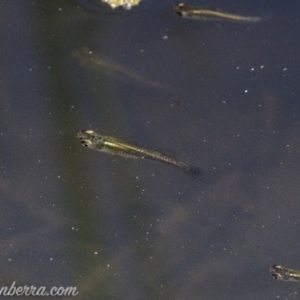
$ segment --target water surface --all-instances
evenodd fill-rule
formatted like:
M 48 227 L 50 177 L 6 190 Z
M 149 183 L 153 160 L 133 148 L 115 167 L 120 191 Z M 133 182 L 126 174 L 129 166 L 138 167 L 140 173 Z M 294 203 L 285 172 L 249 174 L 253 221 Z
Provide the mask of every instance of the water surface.
M 53 286 L 78 286 L 78 299 L 206 299 L 214 300 L 297 299 L 299 285 L 275 281 L 268 272 L 270 265 L 279 264 L 299 269 L 299 210 L 299 153 L 300 145 L 299 108 L 299 50 L 299 2 L 263 1 L 203 1 L 200 5 L 246 15 L 274 15 L 269 21 L 253 24 L 206 23 L 182 19 L 172 11 L 173 1 L 160 2 L 143 0 L 139 6 L 128 11 L 101 5 L 95 11 L 83 7 L 71 0 L 49 1 L 3 0 L 0 13 L 1 63 L 0 79 L 1 111 L 0 131 L 1 145 L 0 182 L 2 207 L 0 242 L 2 254 L 0 286 L 10 286 L 14 280 L 18 285 Z M 90 151 L 82 147 L 75 137 L 76 131 L 87 128 L 149 146 L 154 149 L 170 149 L 182 160 L 200 167 L 210 174 L 205 181 L 192 180 L 183 173 L 168 166 L 141 160 L 137 161 Z M 168 88 L 158 89 L 107 68 L 97 69 L 82 65 L 70 54 L 85 47 L 110 62 Z

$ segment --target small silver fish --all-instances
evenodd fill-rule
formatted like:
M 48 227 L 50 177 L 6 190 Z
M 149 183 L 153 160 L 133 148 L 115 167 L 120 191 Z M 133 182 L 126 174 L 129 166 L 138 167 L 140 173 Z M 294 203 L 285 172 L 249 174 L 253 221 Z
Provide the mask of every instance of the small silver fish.
M 269 271 L 273 277 L 279 280 L 286 281 L 296 282 L 300 282 L 300 270 L 293 269 L 280 266 L 281 265 L 275 265 L 271 267 L 270 266 Z
M 174 10 L 176 13 L 184 18 L 194 19 L 201 20 L 224 21 L 243 22 L 259 22 L 263 20 L 263 18 L 262 17 L 252 16 L 245 16 L 229 13 L 223 12 L 218 10 L 208 9 L 203 8 L 189 5 L 184 3 L 180 3 L 175 6 L 174 5 Z
M 201 170 L 195 167 L 192 167 L 183 162 L 177 160 L 161 153 L 136 144 L 135 143 L 105 135 L 100 134 L 92 130 L 82 130 L 76 133 L 76 137 L 80 140 L 83 145 L 91 149 L 111 154 L 125 157 L 136 158 L 142 158 L 165 163 L 176 167 L 181 169 L 193 177 L 197 177 L 202 176 Z

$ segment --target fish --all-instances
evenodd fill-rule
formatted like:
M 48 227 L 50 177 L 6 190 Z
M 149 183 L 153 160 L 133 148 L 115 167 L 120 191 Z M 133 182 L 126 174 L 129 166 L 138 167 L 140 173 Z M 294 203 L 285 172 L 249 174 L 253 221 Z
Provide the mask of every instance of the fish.
M 208 9 L 194 6 L 182 3 L 178 4 L 174 6 L 174 11 L 179 15 L 184 18 L 190 19 L 205 20 L 220 21 L 243 22 L 259 22 L 264 20 L 264 18 L 257 16 L 246 16 L 235 14 L 220 11 L 216 9 Z
M 269 271 L 273 277 L 279 280 L 284 281 L 296 282 L 300 282 L 300 270 L 293 269 L 280 266 L 281 265 L 273 265 L 273 266 L 269 268 Z
M 159 162 L 165 163 L 178 168 L 184 171 L 193 177 L 203 177 L 203 172 L 199 168 L 191 166 L 185 163 L 175 159 L 160 152 L 155 150 L 150 149 L 146 147 L 138 145 L 132 142 L 98 133 L 90 129 L 86 130 L 81 130 L 76 133 L 76 136 L 81 142 L 84 146 L 94 150 L 114 155 L 137 159 L 146 159 Z
M 156 89 L 168 90 L 168 88 L 164 86 L 157 82 L 151 80 L 144 77 L 140 74 L 121 65 L 114 63 L 109 62 L 108 59 L 103 58 L 89 50 L 89 49 L 85 47 L 81 49 L 71 51 L 71 55 L 79 61 L 80 65 L 93 69 L 97 71 L 106 70 L 123 77 L 130 79 L 134 81 Z

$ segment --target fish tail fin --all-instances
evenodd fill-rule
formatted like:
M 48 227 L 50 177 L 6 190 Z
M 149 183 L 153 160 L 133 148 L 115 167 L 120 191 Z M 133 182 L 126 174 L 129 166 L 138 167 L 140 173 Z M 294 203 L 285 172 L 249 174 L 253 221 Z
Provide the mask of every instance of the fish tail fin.
M 192 177 L 193 178 L 200 178 L 201 180 L 206 178 L 206 176 L 203 171 L 200 168 L 196 167 L 192 167 L 194 166 L 190 167 L 186 170 L 186 173 Z
M 257 17 L 257 22 L 262 22 L 267 21 L 272 18 L 273 18 L 273 12 L 268 12 L 266 13 L 262 16 L 261 17 Z

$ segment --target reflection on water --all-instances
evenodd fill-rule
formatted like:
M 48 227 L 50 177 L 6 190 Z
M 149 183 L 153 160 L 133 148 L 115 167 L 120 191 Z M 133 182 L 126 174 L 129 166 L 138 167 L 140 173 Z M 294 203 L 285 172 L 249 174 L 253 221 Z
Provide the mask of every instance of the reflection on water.
M 115 74 L 116 77 L 119 78 L 123 76 L 128 79 L 132 80 L 138 84 L 142 84 L 149 87 L 161 89 L 166 89 L 166 87 L 157 82 L 155 82 L 143 77 L 142 75 L 129 69 L 115 63 L 108 62 L 108 59 L 102 58 L 100 56 L 96 55 L 86 47 L 80 50 L 75 50 L 71 52 L 71 55 L 77 59 L 82 66 L 93 69 L 97 71 L 106 70 L 108 74 L 110 73 Z
M 294 287 L 276 282 L 268 272 L 269 266 L 279 261 L 286 266 L 298 265 L 299 211 L 299 92 L 299 32 L 296 26 L 299 16 L 293 13 L 296 7 L 273 3 L 279 16 L 257 26 L 226 24 L 218 27 L 196 22 L 184 22 L 172 12 L 173 1 L 142 1 L 139 6 L 146 9 L 123 19 L 93 13 L 79 8 L 74 1 L 16 1 L 2 2 L 0 35 L 2 39 L 1 56 L 1 161 L 0 165 L 1 213 L 1 286 L 17 281 L 17 285 L 78 286 L 78 299 L 222 299 L 238 300 L 295 298 Z M 163 164 L 148 164 L 142 160 L 126 160 L 121 157 L 106 157 L 80 147 L 74 136 L 78 128 L 95 128 L 101 132 L 109 132 L 114 136 L 129 136 L 154 150 L 156 144 L 173 148 L 182 160 L 194 162 L 210 172 L 209 183 L 189 180 L 185 175 Z M 263 2 L 243 3 L 243 9 L 250 12 L 263 10 Z M 227 2 L 223 10 L 230 11 L 239 4 L 232 0 Z M 165 80 L 176 84 L 162 93 Z M 78 49 L 93 49 L 92 55 Z M 103 13 L 112 9 L 103 6 Z

